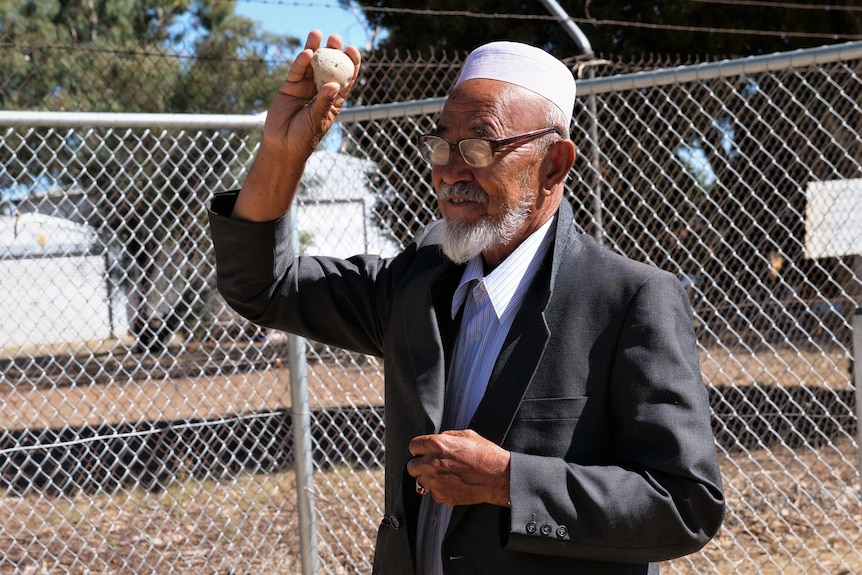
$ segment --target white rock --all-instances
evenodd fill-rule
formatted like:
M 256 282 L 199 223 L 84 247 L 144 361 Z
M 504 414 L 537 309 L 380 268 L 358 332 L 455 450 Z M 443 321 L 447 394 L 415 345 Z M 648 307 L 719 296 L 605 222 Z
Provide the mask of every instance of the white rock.
M 346 88 L 352 78 L 354 70 L 354 62 L 342 51 L 337 49 L 327 48 L 319 48 L 314 54 L 311 63 L 313 69 L 316 87 L 319 89 L 325 84 L 331 82 L 337 82 L 342 89 Z

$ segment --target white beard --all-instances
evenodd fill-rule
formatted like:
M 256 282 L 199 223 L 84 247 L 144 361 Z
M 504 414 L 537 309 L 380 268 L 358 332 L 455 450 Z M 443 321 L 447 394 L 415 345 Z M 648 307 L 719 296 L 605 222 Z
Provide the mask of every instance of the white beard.
M 504 245 L 510 242 L 517 232 L 521 230 L 531 212 L 533 198 L 528 194 L 513 208 L 505 211 L 500 219 L 486 217 L 473 224 L 458 219 L 446 220 L 444 226 L 442 249 L 447 258 L 458 264 L 464 263 L 488 249 Z M 455 195 L 483 202 L 487 205 L 488 197 L 486 193 L 474 184 L 459 183 L 454 185 L 442 184 L 438 194 L 440 200 Z

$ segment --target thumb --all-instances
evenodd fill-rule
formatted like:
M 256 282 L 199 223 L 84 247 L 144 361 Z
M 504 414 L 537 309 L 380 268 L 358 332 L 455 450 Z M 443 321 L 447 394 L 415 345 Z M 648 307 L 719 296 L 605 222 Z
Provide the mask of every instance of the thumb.
M 326 129 L 328 129 L 335 117 L 340 111 L 345 101 L 344 96 L 339 93 L 339 85 L 334 82 L 322 85 L 316 96 L 311 103 L 311 114 L 316 118 L 318 118 L 326 124 Z

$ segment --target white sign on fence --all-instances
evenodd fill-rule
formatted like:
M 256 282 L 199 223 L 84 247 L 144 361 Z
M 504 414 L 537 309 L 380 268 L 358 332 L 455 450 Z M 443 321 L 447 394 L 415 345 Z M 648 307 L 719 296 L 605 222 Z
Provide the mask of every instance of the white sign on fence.
M 862 179 L 847 179 L 813 182 L 809 182 L 807 189 L 806 229 L 805 240 L 805 255 L 809 258 L 820 258 L 862 254 Z

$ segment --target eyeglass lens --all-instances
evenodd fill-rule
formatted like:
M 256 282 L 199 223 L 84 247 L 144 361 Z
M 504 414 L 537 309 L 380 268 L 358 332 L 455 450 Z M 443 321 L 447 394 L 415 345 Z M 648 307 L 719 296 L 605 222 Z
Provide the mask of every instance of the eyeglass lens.
M 441 137 L 427 135 L 422 137 L 420 149 L 426 160 L 435 165 L 446 165 L 449 161 L 452 148 L 457 147 L 463 159 L 469 166 L 482 167 L 489 165 L 493 159 L 493 152 L 491 144 L 486 140 L 473 138 L 461 140 L 456 145 Z

